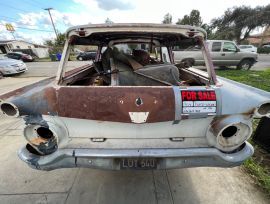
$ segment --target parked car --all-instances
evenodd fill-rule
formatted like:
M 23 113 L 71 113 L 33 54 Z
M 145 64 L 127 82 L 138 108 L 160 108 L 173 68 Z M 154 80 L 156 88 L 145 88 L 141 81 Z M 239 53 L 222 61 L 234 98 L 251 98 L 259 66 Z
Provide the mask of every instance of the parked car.
M 264 45 L 261 47 L 266 48 L 270 48 L 270 44 L 268 45 Z
M 235 43 L 231 41 L 221 40 L 208 40 L 207 43 L 210 51 L 210 55 L 215 66 L 235 66 L 239 69 L 249 70 L 257 61 L 258 56 L 257 53 L 243 52 L 237 47 Z M 179 50 L 175 49 L 173 53 L 174 53 L 174 58 L 176 62 L 184 62 L 190 66 L 194 65 L 197 66 L 205 65 L 204 58 L 201 51 L 200 47 L 197 47 L 185 49 L 186 50 Z
M 77 60 L 83 61 L 88 60 L 95 60 L 96 54 L 96 52 L 94 51 L 90 51 L 86 52 L 83 52 L 79 53 L 78 57 L 77 55 Z
M 10 59 L 5 57 L 0 56 L 0 75 L 7 76 L 7 75 L 11 75 L 25 72 L 27 69 L 26 64 L 19 60 Z
M 240 45 L 238 46 L 241 52 L 252 52 L 257 53 L 257 47 L 256 47 L 252 45 Z
M 30 55 L 18 52 L 10 52 L 6 54 L 6 58 L 7 57 L 12 59 L 21 60 L 24 62 L 30 62 L 34 61 L 34 58 Z
M 239 165 L 253 154 L 253 148 L 247 141 L 252 133 L 252 118 L 270 117 L 270 93 L 259 89 L 216 76 L 212 61 L 205 42 L 206 32 L 200 28 L 184 25 L 146 24 L 118 24 L 94 24 L 72 27 L 66 33 L 66 41 L 57 76 L 53 78 L 49 78 L 17 90 L 0 95 L 1 102 L 0 109 L 7 117 L 21 117 L 25 122 L 23 133 L 26 144 L 18 152 L 19 157 L 32 168 L 40 170 L 51 170 L 61 168 L 78 168 L 82 167 L 119 170 L 134 169 L 138 170 L 167 169 L 204 166 L 231 167 Z M 173 59 L 172 46 L 196 43 L 203 50 L 207 72 L 192 67 L 187 68 L 184 63 L 175 63 Z M 66 71 L 71 67 L 65 64 L 69 56 L 69 49 L 77 46 L 98 46 L 97 61 Z M 237 49 L 234 47 L 225 45 L 224 49 Z

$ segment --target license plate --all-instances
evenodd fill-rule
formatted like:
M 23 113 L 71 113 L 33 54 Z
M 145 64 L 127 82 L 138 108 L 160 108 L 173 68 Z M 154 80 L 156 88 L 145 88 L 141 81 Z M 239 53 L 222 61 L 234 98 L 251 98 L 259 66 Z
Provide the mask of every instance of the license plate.
M 127 169 L 144 170 L 157 169 L 157 159 L 155 158 L 124 158 L 120 160 L 120 169 Z

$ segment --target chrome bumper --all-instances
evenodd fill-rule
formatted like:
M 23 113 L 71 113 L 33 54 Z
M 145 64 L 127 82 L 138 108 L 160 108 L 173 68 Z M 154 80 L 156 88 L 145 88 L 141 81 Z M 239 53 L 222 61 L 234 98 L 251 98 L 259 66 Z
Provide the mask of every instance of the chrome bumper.
M 254 151 L 252 146 L 247 141 L 242 149 L 234 153 L 224 153 L 214 148 L 199 148 L 177 149 L 58 149 L 55 153 L 44 156 L 40 156 L 30 153 L 25 147 L 20 149 L 17 155 L 32 168 L 40 170 L 52 170 L 62 168 L 66 168 L 83 167 L 99 169 L 120 170 L 120 158 L 158 158 L 157 169 L 172 169 L 192 167 L 200 167 L 204 166 L 211 167 L 232 167 L 240 165 L 241 163 L 252 155 Z

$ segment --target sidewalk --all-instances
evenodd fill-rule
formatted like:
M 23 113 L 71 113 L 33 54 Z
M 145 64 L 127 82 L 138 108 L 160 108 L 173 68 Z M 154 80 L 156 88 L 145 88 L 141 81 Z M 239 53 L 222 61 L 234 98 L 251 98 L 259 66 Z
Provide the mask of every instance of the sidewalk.
M 35 77 L 23 78 L 5 77 L 0 80 L 0 94 L 4 94 L 5 93 L 22 87 L 39 81 L 46 78 L 47 77 Z

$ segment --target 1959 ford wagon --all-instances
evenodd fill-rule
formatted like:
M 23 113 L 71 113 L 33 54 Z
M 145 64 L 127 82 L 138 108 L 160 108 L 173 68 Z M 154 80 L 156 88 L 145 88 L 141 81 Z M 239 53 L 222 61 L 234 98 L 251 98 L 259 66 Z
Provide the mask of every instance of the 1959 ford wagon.
M 0 105 L 1 112 L 10 117 L 21 117 L 25 122 L 23 133 L 27 144 L 18 151 L 19 158 L 33 168 L 43 170 L 50 170 L 61 168 L 83 167 L 118 170 L 123 169 L 165 169 L 206 166 L 230 167 L 239 165 L 253 154 L 253 148 L 246 140 L 251 136 L 252 130 L 251 122 L 254 117 L 270 117 L 270 93 L 223 78 L 216 77 L 212 62 L 205 42 L 206 34 L 203 29 L 191 26 L 148 24 L 93 24 L 73 27 L 66 32 L 66 41 L 58 71 L 56 76 L 2 95 Z M 195 45 L 201 49 L 206 65 L 206 72 L 187 66 L 183 63 L 175 63 L 172 51 L 172 46 L 186 46 Z M 76 50 L 85 51 L 96 50 L 96 57 L 94 61 L 68 61 L 75 57 Z

